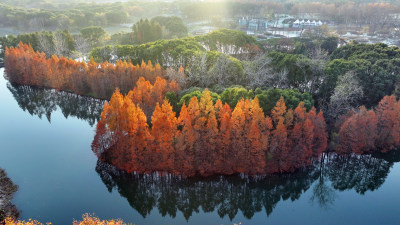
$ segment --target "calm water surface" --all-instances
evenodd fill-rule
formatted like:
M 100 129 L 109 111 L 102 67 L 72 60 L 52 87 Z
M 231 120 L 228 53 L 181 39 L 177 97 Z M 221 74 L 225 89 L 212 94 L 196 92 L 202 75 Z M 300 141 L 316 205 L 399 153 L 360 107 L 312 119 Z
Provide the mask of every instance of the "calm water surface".
M 55 224 L 70 224 L 74 218 L 79 219 L 83 213 L 94 213 L 103 219 L 120 218 L 127 222 L 137 224 L 231 224 L 235 223 L 252 224 L 400 224 L 400 154 L 339 158 L 333 155 L 327 156 L 327 163 L 322 167 L 318 166 L 283 176 L 273 176 L 255 180 L 238 177 L 213 177 L 205 179 L 179 179 L 175 177 L 141 176 L 120 172 L 109 166 L 98 162 L 90 147 L 93 136 L 96 121 L 102 108 L 102 102 L 66 93 L 11 85 L 3 77 L 3 68 L 0 73 L 0 167 L 5 169 L 12 181 L 20 186 L 13 201 L 21 212 L 21 219 L 33 218 L 43 222 L 51 221 Z

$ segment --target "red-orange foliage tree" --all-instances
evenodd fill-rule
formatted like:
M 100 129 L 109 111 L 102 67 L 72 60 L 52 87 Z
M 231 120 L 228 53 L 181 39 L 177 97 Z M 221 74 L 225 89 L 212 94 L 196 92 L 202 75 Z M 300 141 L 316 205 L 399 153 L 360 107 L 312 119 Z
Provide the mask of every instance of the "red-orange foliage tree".
M 162 171 L 166 171 L 174 167 L 174 141 L 177 129 L 177 120 L 175 114 L 172 109 L 172 107 L 166 99 L 164 101 L 161 107 L 157 104 L 152 117 L 152 125 L 151 134 L 153 138 L 153 142 L 150 149 L 152 158 L 151 164 L 158 170 Z
M 267 140 L 270 132 L 265 132 L 266 128 L 264 123 L 265 119 L 264 114 L 259 104 L 257 97 L 251 101 L 250 112 L 250 126 L 248 126 L 248 131 L 247 138 L 249 142 L 249 154 L 245 164 L 247 173 L 251 175 L 256 174 L 261 174 L 264 172 L 266 155 L 267 147 Z
M 196 151 L 195 158 L 196 163 L 198 172 L 202 175 L 209 175 L 213 173 L 214 168 L 214 164 L 216 145 L 217 140 L 216 139 L 218 132 L 218 126 L 216 118 L 215 113 L 214 105 L 209 91 L 206 89 L 200 99 L 199 104 L 199 116 L 195 122 L 194 128 L 197 132 L 199 136 L 195 143 L 195 147 Z
M 308 118 L 311 122 L 313 126 L 313 134 L 312 157 L 316 157 L 320 156 L 327 147 L 327 141 L 328 135 L 327 135 L 325 119 L 324 118 L 322 110 L 318 113 L 317 113 L 315 108 L 313 107 L 307 115 Z
M 308 160 L 310 160 L 312 156 L 313 134 L 314 127 L 310 119 L 306 118 L 306 110 L 303 103 L 300 103 L 294 112 L 293 127 L 289 135 L 288 149 L 293 149 L 288 157 L 290 158 L 290 167 L 297 168 L 310 163 Z
M 217 110 L 218 114 L 219 128 L 219 132 L 217 138 L 218 142 L 217 143 L 217 147 L 215 159 L 215 170 L 222 174 L 229 174 L 233 173 L 233 167 L 234 169 L 233 161 L 230 157 L 234 157 L 232 153 L 231 142 L 231 131 L 232 133 L 231 126 L 231 108 L 226 102 L 221 109 Z M 217 108 L 219 108 L 219 105 L 223 103 L 219 99 L 216 103 Z
M 175 163 L 174 167 L 173 172 L 177 174 L 184 174 L 188 176 L 193 176 L 196 172 L 193 162 L 194 162 L 194 146 L 197 139 L 196 132 L 194 131 L 192 118 L 189 113 L 188 108 L 187 110 L 186 104 L 183 104 L 180 113 L 178 120 L 178 125 L 180 128 L 177 132 L 176 136 L 175 155 Z
M 361 154 L 376 151 L 386 152 L 400 147 L 400 102 L 393 96 L 385 96 L 380 102 L 375 111 L 366 109 L 365 107 L 361 107 L 358 112 L 350 112 L 342 123 L 339 131 L 337 141 L 338 141 L 336 150 L 339 154 L 352 153 Z
M 369 151 L 375 148 L 375 141 L 377 137 L 377 116 L 373 110 L 367 111 L 365 107 L 361 107 L 359 112 L 355 114 L 346 120 L 341 127 L 339 133 L 340 142 L 336 150 L 339 154 L 352 153 L 361 154 Z
M 376 142 L 376 146 L 384 152 L 394 149 L 399 147 L 400 143 L 400 102 L 396 100 L 394 96 L 385 96 L 380 102 L 376 109 L 376 113 L 378 118 L 378 136 Z

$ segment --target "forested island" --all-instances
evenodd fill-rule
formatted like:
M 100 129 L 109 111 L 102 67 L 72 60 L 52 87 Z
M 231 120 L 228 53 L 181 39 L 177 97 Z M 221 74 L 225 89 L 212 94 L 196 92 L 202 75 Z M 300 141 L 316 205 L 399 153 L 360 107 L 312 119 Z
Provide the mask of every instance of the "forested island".
M 400 49 L 399 37 L 400 5 L 399 1 L 375 2 L 361 0 L 329 3 L 298 0 L 289 2 L 232 0 L 210 1 L 99 1 L 88 3 L 82 0 L 76 0 L 66 3 L 56 0 L 0 0 L 0 67 L 4 67 L 4 78 L 9 82 L 5 85 L 22 110 L 52 122 L 52 113 L 60 110 L 65 118 L 71 117 L 85 121 L 95 129 L 90 147 L 97 161 L 96 171 L 109 191 L 116 189 L 143 218 L 157 205 L 161 214 L 174 217 L 179 210 L 186 220 L 200 208 L 218 208 L 218 214 L 234 219 L 239 208 L 248 219 L 263 206 L 269 216 L 279 199 L 292 194 L 294 200 L 316 180 L 324 187 L 323 178 L 328 176 L 335 190 L 347 190 L 334 183 L 344 170 L 348 179 L 342 181 L 362 194 L 367 190 L 374 190 L 382 185 L 390 168 L 397 159 L 400 146 Z M 19 211 L 10 201 L 17 188 L 0 168 L 0 200 L 0 224 L 41 224 L 37 221 L 18 222 Z M 102 220 L 92 214 L 83 214 L 82 221 L 74 220 L 73 224 L 124 224 L 123 220 Z M 200 196 L 191 196 L 190 191 L 207 192 L 211 197 L 205 200 Z M 363 181 L 346 173 L 356 173 L 357 168 L 365 172 Z M 249 202 L 239 202 L 236 192 L 245 192 Z M 187 205 L 176 190 L 195 202 Z M 169 208 L 163 207 L 167 198 L 177 203 Z M 226 195 L 219 190 L 228 188 L 233 192 Z M 264 200 L 256 201 L 257 195 L 263 195 Z M 382 175 L 379 180 L 373 180 L 376 174 Z M 288 188 L 297 182 L 294 189 Z M 132 186 L 135 192 L 129 193 Z
M 151 61 L 137 65 L 124 61 L 97 63 L 92 59 L 88 64 L 54 55 L 50 59 L 21 42 L 18 47 L 5 48 L 5 65 L 8 79 L 14 83 L 47 87 L 108 99 L 112 90 L 117 88 L 109 102 L 105 104 L 92 146 L 93 150 L 99 158 L 130 172 L 168 172 L 187 176 L 244 173 L 250 175 L 260 175 L 280 172 L 289 172 L 311 164 L 312 159 L 318 159 L 325 150 L 335 151 L 339 154 L 385 152 L 398 148 L 400 141 L 400 106 L 394 95 L 396 90 L 397 78 L 395 74 L 398 48 L 381 45 L 349 44 L 332 52 L 330 61 L 316 62 L 305 56 L 287 53 L 271 52 L 262 56 L 253 56 L 256 60 L 240 61 L 236 59 L 236 66 L 221 67 L 219 56 L 209 70 L 208 81 L 215 79 L 212 85 L 203 84 L 204 89 L 194 89 L 189 83 L 192 76 L 185 74 L 183 64 L 176 70 L 172 67 L 165 69 L 159 64 L 153 66 Z M 382 87 L 362 73 L 373 73 L 374 78 L 386 76 L 378 82 L 388 83 Z M 275 60 L 274 65 L 285 62 L 280 69 L 265 64 Z M 293 56 L 302 58 L 292 60 L 293 72 L 287 70 Z M 382 60 L 368 56 L 380 53 Z M 364 104 L 373 109 L 353 107 Z M 248 83 L 248 88 L 228 85 L 238 85 Z M 324 120 L 323 109 L 328 117 L 328 124 Z M 316 63 L 326 66 L 318 71 Z M 367 94 L 363 94 L 366 87 L 371 87 Z M 264 63 L 264 67 L 260 69 L 258 63 Z M 358 68 L 348 66 L 356 63 Z M 313 105 L 320 107 L 319 113 Z M 299 70 L 302 66 L 309 70 Z M 246 51 L 249 56 L 255 53 Z M 328 98 L 330 103 L 323 105 Z M 194 70 L 188 65 L 187 70 Z M 136 87 L 129 86 L 136 82 Z M 230 70 L 238 68 L 239 72 Z M 25 69 L 29 65 L 30 71 Z M 187 88 L 182 91 L 181 86 Z

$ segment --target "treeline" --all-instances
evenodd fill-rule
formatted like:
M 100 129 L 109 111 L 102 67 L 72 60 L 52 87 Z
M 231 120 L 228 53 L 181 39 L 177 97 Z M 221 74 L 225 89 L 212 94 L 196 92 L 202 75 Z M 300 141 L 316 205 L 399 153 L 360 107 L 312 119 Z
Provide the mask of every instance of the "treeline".
M 390 46 L 383 44 L 349 44 L 336 49 L 338 39 L 330 38 L 323 42 L 299 40 L 299 50 L 304 49 L 301 54 L 285 51 L 270 51 L 260 54 L 253 50 L 258 47 L 254 39 L 239 31 L 220 30 L 203 36 L 168 40 L 162 40 L 141 45 L 109 46 L 93 50 L 91 54 L 97 62 L 108 61 L 116 64 L 118 60 L 129 60 L 136 64 L 149 60 L 160 63 L 162 67 L 167 68 L 162 74 L 166 79 L 176 81 L 182 89 L 189 89 L 195 87 L 207 88 L 219 94 L 232 85 L 241 85 L 254 91 L 260 88 L 264 90 L 273 89 L 293 89 L 303 94 L 310 93 L 315 102 L 316 106 L 325 112 L 328 124 L 331 128 L 338 118 L 349 111 L 364 105 L 368 108 L 376 106 L 384 96 L 395 94 L 398 98 L 400 87 L 400 77 L 397 72 L 400 68 L 400 51 L 398 47 Z M 132 87 L 137 78 L 134 79 L 131 87 L 116 85 L 123 93 L 127 93 Z M 249 58 L 239 60 L 241 52 L 246 52 Z M 171 104 L 180 100 L 187 92 L 173 101 L 169 98 Z M 101 95 L 110 97 L 113 89 L 108 89 L 107 94 Z M 263 107 L 266 113 L 272 108 Z M 307 104 L 306 97 L 300 100 Z M 154 80 L 144 75 L 147 79 Z
M 18 47 L 7 49 L 6 60 L 6 70 L 9 80 L 20 85 L 30 85 L 54 88 L 59 90 L 70 91 L 78 94 L 91 96 L 103 99 L 109 99 L 114 89 L 117 87 L 125 94 L 132 88 L 140 75 L 154 83 L 157 77 L 161 76 L 168 79 L 181 87 L 188 88 L 176 94 L 170 93 L 167 97 L 177 112 L 182 105 L 183 101 L 189 101 L 191 97 L 195 96 L 200 97 L 201 93 L 204 89 L 200 88 L 190 87 L 196 85 L 205 87 L 209 83 L 203 83 L 207 78 L 211 83 L 217 78 L 205 77 L 201 77 L 201 73 L 189 80 L 182 67 L 177 71 L 170 68 L 164 70 L 159 65 L 153 66 L 149 60 L 148 64 L 143 63 L 139 66 L 135 66 L 129 63 L 118 61 L 114 64 L 106 63 L 96 63 L 92 61 L 88 63 L 80 62 L 62 57 L 53 56 L 48 59 L 45 54 L 36 52 L 31 47 L 22 44 Z M 248 99 L 252 99 L 256 96 L 261 100 L 260 105 L 265 112 L 269 112 L 273 107 L 275 103 L 282 95 L 290 108 L 295 108 L 302 100 L 308 110 L 315 104 L 313 98 L 310 94 L 288 89 L 283 90 L 276 88 L 256 88 L 254 91 L 250 88 L 246 88 L 239 86 L 226 88 L 222 86 L 216 86 L 211 89 L 217 93 L 213 94 L 216 98 L 228 103 L 233 108 L 241 98 Z M 226 85 L 237 83 L 227 80 Z M 25 68 L 31 68 L 29 71 Z
M 308 92 L 318 99 L 323 83 L 331 80 L 325 78 L 325 69 L 328 62 L 328 56 L 326 51 L 330 52 L 337 48 L 337 39 L 331 38 L 323 39 L 319 42 L 305 43 L 299 47 L 299 54 L 292 54 L 292 52 L 281 52 L 269 51 L 264 53 L 255 39 L 239 31 L 222 29 L 203 36 L 190 37 L 168 40 L 161 40 L 140 45 L 120 45 L 95 48 L 90 54 L 96 62 L 107 62 L 115 63 L 120 60 L 130 61 L 134 64 L 141 64 L 141 62 L 150 60 L 159 64 L 165 68 L 170 67 L 177 69 L 183 66 L 186 76 L 168 77 L 177 80 L 182 88 L 193 87 L 203 87 L 212 88 L 217 85 L 224 88 L 234 85 L 242 85 L 251 89 L 262 88 L 286 88 L 297 89 L 302 92 Z M 30 44 L 37 51 L 44 51 L 49 58 L 53 54 L 73 57 L 75 52 L 87 52 L 91 47 L 101 44 L 101 38 L 105 33 L 95 27 L 91 27 L 82 30 L 80 36 L 71 36 L 66 31 L 54 33 L 37 33 L 22 35 L 16 37 L 10 36 L 0 40 L 6 46 L 17 46 L 19 41 Z M 65 45 L 58 45 L 54 43 L 65 43 Z M 71 46 L 66 48 L 61 46 Z
M 144 43 L 151 42 L 162 39 L 179 38 L 187 36 L 188 30 L 186 26 L 180 17 L 175 16 L 167 17 L 161 16 L 157 16 L 150 20 L 146 19 L 144 20 L 142 19 L 133 25 L 132 29 L 132 33 L 125 34 L 132 36 L 133 41 L 127 44 L 140 44 Z
M 130 14 L 134 14 L 136 10 L 131 7 L 125 7 L 120 3 L 116 3 L 114 4 L 104 4 L 100 5 L 94 4 L 81 4 L 79 8 L 74 8 L 66 10 L 58 9 L 36 9 L 27 9 L 0 4 L 0 25 L 6 27 L 11 27 L 22 30 L 27 29 L 32 31 L 51 30 L 57 29 L 61 27 L 65 29 L 78 29 L 89 26 L 96 26 L 94 25 L 104 26 L 124 23 L 130 21 Z
M 93 151 L 101 158 L 126 171 L 146 172 L 163 171 L 187 176 L 200 175 L 245 173 L 251 175 L 291 171 L 310 164 L 313 157 L 319 157 L 326 147 L 327 143 L 327 136 L 324 119 L 322 112 L 317 113 L 314 107 L 308 113 L 302 102 L 294 109 L 287 110 L 283 97 L 279 100 L 269 116 L 265 116 L 257 98 L 250 100 L 240 100 L 232 110 L 228 104 L 224 104 L 218 99 L 214 105 L 209 91 L 205 90 L 200 99 L 193 97 L 187 105 L 183 104 L 178 117 L 166 99 L 161 105 L 157 103 L 152 116 L 150 126 L 147 122 L 146 115 L 141 108 L 142 103 L 137 104 L 138 100 L 135 97 L 141 89 L 137 88 L 125 97 L 117 90 L 113 95 L 109 103 L 105 104 L 92 146 Z
M 110 61 L 114 54 L 119 59 L 129 59 L 133 61 L 150 60 L 154 62 L 158 62 L 162 65 L 176 67 L 188 65 L 191 60 L 199 53 L 207 51 L 212 51 L 208 54 L 216 55 L 212 52 L 217 52 L 225 54 L 234 55 L 247 54 L 251 53 L 255 54 L 261 51 L 258 46 L 255 38 L 245 34 L 244 32 L 225 29 L 221 29 L 208 34 L 192 37 L 186 37 L 178 39 L 166 40 L 160 40 L 140 45 L 123 45 L 107 46 L 93 49 L 89 55 L 97 61 Z M 137 24 L 138 28 L 134 27 L 134 31 L 144 25 Z
M 296 48 L 291 51 L 284 47 L 282 43 L 278 44 L 277 51 L 270 51 L 266 53 L 267 57 L 266 59 L 270 58 L 271 62 L 269 66 L 274 71 L 287 71 L 286 79 L 280 83 L 280 87 L 291 88 L 295 88 L 302 92 L 309 92 L 313 97 L 319 109 L 324 111 L 329 127 L 333 127 L 337 120 L 351 110 L 357 109 L 364 104 L 368 108 L 374 108 L 385 96 L 394 95 L 398 98 L 400 95 L 400 77 L 398 71 L 400 71 L 400 49 L 395 46 L 389 46 L 383 43 L 377 44 L 364 44 L 350 43 L 339 48 L 333 48 L 322 49 L 322 43 L 334 43 L 328 40 L 318 44 L 318 40 L 314 40 L 311 44 L 306 40 L 299 40 L 294 39 L 292 44 L 296 43 Z M 326 52 L 327 49 L 333 50 L 332 53 Z M 306 47 L 306 51 L 300 50 L 304 47 Z M 257 66 L 257 59 L 253 63 Z M 300 54 L 296 54 L 298 49 Z M 310 45 L 316 47 L 307 47 Z
M 296 45 L 296 51 L 271 51 L 263 49 L 263 44 L 258 43 L 254 38 L 247 35 L 243 32 L 224 29 L 220 29 L 206 35 L 168 40 L 161 40 L 140 45 L 123 45 L 107 46 L 93 49 L 90 54 L 96 62 L 122 60 L 130 60 L 135 63 L 139 63 L 143 60 L 150 60 L 158 63 L 162 66 L 175 68 L 184 67 L 186 76 L 183 81 L 187 87 L 204 87 L 211 88 L 215 86 L 228 87 L 234 85 L 242 85 L 251 89 L 262 88 L 286 88 L 297 89 L 302 92 L 309 92 L 317 99 L 321 95 L 321 88 L 328 79 L 324 78 L 326 74 L 325 68 L 329 61 L 329 54 L 335 51 L 338 45 L 338 39 L 334 37 L 326 38 L 321 38 L 315 41 L 298 39 Z
M 45 54 L 36 52 L 30 46 L 20 43 L 19 47 L 6 49 L 5 60 L 5 67 L 8 79 L 12 82 L 24 85 L 30 85 L 54 88 L 58 90 L 70 91 L 78 94 L 91 96 L 103 99 L 109 99 L 113 92 L 117 87 L 125 93 L 132 89 L 137 81 L 142 76 L 153 82 L 165 72 L 163 70 L 159 64 L 153 66 L 150 61 L 146 65 L 143 61 L 141 65 L 134 65 L 125 61 L 118 61 L 115 65 L 107 62 L 98 64 L 92 60 L 88 63 L 77 61 L 63 57 L 58 57 L 54 55 L 48 59 Z
M 308 37 L 299 37 L 285 38 L 287 37 L 279 38 L 274 38 L 260 41 L 260 45 L 265 49 L 278 51 L 286 53 L 296 54 L 300 54 L 304 55 L 309 56 L 313 54 L 316 48 L 320 48 L 324 51 L 330 54 L 337 49 L 339 40 L 338 36 L 323 36 L 325 35 L 318 36 L 314 36 Z
M 54 53 L 59 56 L 72 56 L 74 51 L 82 51 L 79 45 L 82 43 L 76 43 L 80 39 L 80 35 L 79 37 L 75 35 L 75 37 L 67 30 L 63 31 L 59 30 L 54 32 L 45 32 L 47 31 L 30 33 L 20 34 L 16 36 L 12 35 L 4 36 L 0 37 L 0 58 L 4 58 L 6 48 L 14 47 L 18 46 L 20 42 L 30 45 L 36 51 L 45 52 L 47 56 L 51 57 Z M 81 41 L 85 40 L 82 36 Z
M 19 6 L 10 6 L 16 2 L 5 2 L 5 4 L 0 4 L 0 25 L 4 27 L 10 27 L 22 30 L 34 31 L 63 29 L 76 30 L 90 26 L 109 26 L 124 23 L 132 22 L 143 17 L 151 17 L 166 13 L 172 14 L 171 4 L 163 2 L 132 2 L 100 3 L 96 4 L 84 2 L 78 3 L 69 3 L 54 4 L 46 2 L 36 3 L 24 3 Z
M 15 35 L 11 35 L 0 37 L 0 57 L 3 58 L 7 47 L 18 47 L 20 42 L 30 45 L 35 51 L 44 52 L 49 58 L 53 55 L 77 58 L 85 57 L 91 49 L 105 43 L 106 32 L 103 28 L 96 26 L 92 26 L 81 29 L 79 33 L 73 35 L 67 30 L 47 31 L 28 33 L 20 34 L 16 36 Z
M 136 45 L 156 41 L 162 39 L 168 39 L 179 38 L 184 37 L 188 35 L 188 28 L 180 17 L 174 16 L 157 16 L 150 19 L 141 19 L 132 26 L 132 32 L 121 32 L 112 34 L 106 44 L 119 45 Z
M 309 110 L 314 106 L 314 100 L 310 93 L 302 93 L 295 89 L 285 89 L 271 88 L 267 89 L 263 88 L 258 88 L 255 90 L 245 88 L 241 86 L 232 86 L 228 88 L 218 88 L 218 87 L 209 89 L 214 104 L 218 99 L 227 104 L 233 109 L 241 99 L 247 100 L 251 100 L 258 97 L 260 106 L 268 116 L 271 111 L 277 102 L 282 96 L 285 102 L 288 109 L 295 109 L 301 101 L 303 102 L 306 109 Z M 177 113 L 184 103 L 187 105 L 192 97 L 201 98 L 204 90 L 204 88 L 199 88 L 193 87 L 179 91 L 177 96 L 171 94 L 166 96 L 167 98 Z
M 158 16 L 148 20 L 141 20 L 132 26 L 132 32 L 121 32 L 109 36 L 102 26 L 92 26 L 84 27 L 77 33 L 71 34 L 68 29 L 52 31 L 46 31 L 27 33 L 16 35 L 9 35 L 0 37 L 0 58 L 4 58 L 5 47 L 16 47 L 19 42 L 31 45 L 35 51 L 45 52 L 47 56 L 51 56 L 55 54 L 59 56 L 75 57 L 75 58 L 87 56 L 90 51 L 94 48 L 111 44 L 116 45 L 124 44 L 129 45 L 140 44 L 161 39 L 168 39 L 187 36 L 187 28 L 180 17 L 172 16 L 170 17 Z
M 337 146 L 335 146 L 337 154 L 347 154 L 351 153 L 362 154 L 374 152 L 386 152 L 400 148 L 400 101 L 396 101 L 395 96 L 385 96 L 379 103 L 375 109 L 368 110 L 364 107 L 362 107 L 357 111 L 351 111 L 343 118 L 337 122 L 341 124 L 337 135 L 335 135 Z

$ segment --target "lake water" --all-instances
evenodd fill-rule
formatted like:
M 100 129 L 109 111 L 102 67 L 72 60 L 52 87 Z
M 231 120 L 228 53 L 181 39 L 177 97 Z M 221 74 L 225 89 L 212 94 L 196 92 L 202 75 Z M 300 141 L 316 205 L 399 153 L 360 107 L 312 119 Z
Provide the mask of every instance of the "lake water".
M 102 219 L 120 218 L 129 223 L 136 224 L 231 224 L 235 223 L 254 224 L 400 224 L 400 154 L 373 156 L 348 156 L 340 158 L 334 155 L 329 155 L 323 167 L 317 166 L 302 170 L 296 173 L 262 178 L 253 180 L 238 176 L 183 179 L 174 177 L 142 176 L 126 174 L 98 161 L 90 147 L 94 134 L 95 124 L 102 107 L 103 102 L 62 92 L 11 85 L 3 77 L 3 68 L 0 73 L 0 167 L 5 169 L 9 177 L 20 187 L 13 201 L 21 212 L 21 219 L 34 219 L 55 224 L 70 224 L 74 218 L 79 219 L 83 213 L 94 213 Z

